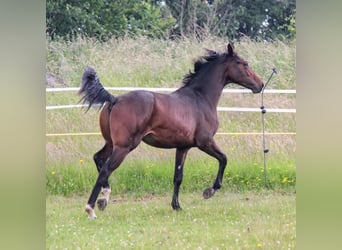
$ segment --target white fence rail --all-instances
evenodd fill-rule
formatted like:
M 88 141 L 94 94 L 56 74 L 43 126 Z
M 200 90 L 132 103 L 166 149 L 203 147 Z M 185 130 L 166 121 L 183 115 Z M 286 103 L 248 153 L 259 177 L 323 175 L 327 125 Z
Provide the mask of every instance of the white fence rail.
M 156 92 L 171 92 L 177 90 L 177 88 L 157 88 L 137 87 L 105 87 L 106 90 L 123 91 L 144 90 Z M 296 94 L 296 90 L 292 90 L 272 89 L 266 89 L 265 88 L 264 93 L 277 94 Z M 77 91 L 81 88 L 75 87 L 71 87 L 67 88 L 46 88 L 46 92 L 62 92 L 73 91 Z M 223 93 L 251 93 L 251 91 L 247 89 L 225 89 L 224 88 Z
M 217 107 L 217 111 L 230 112 L 261 112 L 261 109 L 257 108 L 253 108 L 233 107 Z M 51 106 L 47 106 L 46 109 L 47 110 L 66 109 L 73 108 L 87 107 L 87 105 L 84 105 L 80 104 L 78 105 L 67 105 Z M 271 109 L 265 108 L 267 112 L 276 113 L 296 113 L 296 109 L 275 109 L 269 108 Z
M 158 92 L 171 92 L 176 90 L 176 88 L 159 88 L 127 87 L 104 87 L 108 90 L 121 91 L 144 90 Z M 260 108 L 255 108 L 233 107 L 217 107 L 217 111 L 230 112 L 261 112 Z M 46 106 L 46 110 L 66 109 L 73 108 L 78 108 L 88 106 L 86 105 L 79 104 L 77 105 L 66 105 L 50 106 Z M 266 89 L 263 93 L 276 94 L 296 94 L 296 90 L 284 90 L 270 89 Z M 292 109 L 266 108 L 266 112 L 283 113 L 296 113 L 296 109 Z M 46 88 L 46 92 L 58 92 L 73 91 L 77 91 L 81 88 Z M 222 93 L 251 93 L 251 91 L 247 89 L 224 89 Z

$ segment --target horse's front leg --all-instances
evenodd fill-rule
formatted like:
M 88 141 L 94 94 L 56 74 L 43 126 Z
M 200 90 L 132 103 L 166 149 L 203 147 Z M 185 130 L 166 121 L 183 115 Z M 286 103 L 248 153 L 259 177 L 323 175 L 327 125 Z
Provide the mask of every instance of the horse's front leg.
M 179 189 L 182 182 L 183 174 L 184 161 L 185 161 L 189 148 L 177 148 L 176 153 L 175 165 L 174 176 L 174 188 L 172 202 L 171 204 L 173 209 L 176 210 L 181 210 L 181 209 L 178 198 L 179 194 Z
M 220 150 L 213 139 L 198 148 L 203 151 L 217 159 L 219 162 L 219 167 L 217 176 L 215 181 L 212 187 L 210 187 L 204 190 L 203 195 L 204 199 L 207 199 L 213 196 L 217 190 L 221 188 L 222 182 L 223 177 L 227 162 L 227 158 L 225 154 Z

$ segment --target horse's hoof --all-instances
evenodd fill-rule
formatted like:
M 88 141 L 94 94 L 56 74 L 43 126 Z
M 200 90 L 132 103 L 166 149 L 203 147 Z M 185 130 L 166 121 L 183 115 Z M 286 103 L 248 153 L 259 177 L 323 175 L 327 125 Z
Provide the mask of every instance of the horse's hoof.
M 183 209 L 179 206 L 171 206 L 174 208 L 172 209 L 176 211 L 180 211 Z
M 177 211 L 181 211 L 182 209 L 177 201 L 177 203 L 173 203 L 172 201 L 171 205 L 173 209 L 173 210 Z
M 94 215 L 90 215 L 89 213 L 88 218 L 92 220 L 95 219 L 97 219 L 97 217 L 94 213 Z
M 97 217 L 95 213 L 93 208 L 88 204 L 86 206 L 85 212 L 86 211 L 90 219 L 96 219 Z
M 97 205 L 100 211 L 101 210 L 102 211 L 106 208 L 107 204 L 107 200 L 105 199 L 98 199 L 97 201 Z
M 211 187 L 206 189 L 205 189 L 203 193 L 203 195 L 204 199 L 208 199 L 210 198 L 215 194 L 215 190 Z

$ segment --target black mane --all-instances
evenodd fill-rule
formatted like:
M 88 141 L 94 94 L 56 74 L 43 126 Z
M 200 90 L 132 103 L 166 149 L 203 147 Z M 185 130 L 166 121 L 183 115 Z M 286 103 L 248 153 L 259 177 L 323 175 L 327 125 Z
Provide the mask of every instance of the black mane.
M 194 78 L 198 73 L 198 72 L 204 68 L 211 62 L 217 60 L 217 59 L 227 55 L 226 53 L 219 53 L 212 51 L 208 51 L 208 54 L 201 57 L 194 62 L 194 72 L 189 71 L 189 73 L 185 75 L 182 82 L 183 84 L 183 86 L 188 86 Z

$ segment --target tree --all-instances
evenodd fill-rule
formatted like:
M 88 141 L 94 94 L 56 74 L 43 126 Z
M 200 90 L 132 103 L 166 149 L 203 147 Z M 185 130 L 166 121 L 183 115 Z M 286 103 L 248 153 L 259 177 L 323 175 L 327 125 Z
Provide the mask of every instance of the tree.
M 166 38 L 173 36 L 202 38 L 210 35 L 221 36 L 227 36 L 231 39 L 238 39 L 242 36 L 265 39 L 284 38 L 293 39 L 295 35 L 295 0 L 132 0 L 128 1 L 123 0 L 47 0 L 46 5 L 47 34 L 53 38 L 58 36 L 66 38 L 75 36 L 80 34 L 105 40 L 111 37 L 143 35 L 151 37 Z
M 165 11 L 163 11 L 163 6 L 155 5 L 149 1 L 133 0 L 128 1 L 124 0 L 51 0 L 47 0 L 46 6 L 47 34 L 53 38 L 58 36 L 66 38 L 75 36 L 81 34 L 102 39 L 107 39 L 113 36 L 118 37 L 128 34 L 132 35 L 141 34 L 149 36 L 160 37 L 167 36 L 171 26 L 175 23 L 175 19 Z
M 215 35 L 224 35 L 226 29 L 224 27 L 227 25 L 232 25 L 234 21 L 234 12 L 231 5 L 229 0 L 223 1 L 215 1 L 189 0 L 166 0 L 165 3 L 170 8 L 172 15 L 176 18 L 177 22 L 172 31 L 173 35 L 178 35 L 183 37 L 188 36 L 195 36 L 197 37 L 206 36 L 210 34 Z
M 293 25 L 295 10 L 295 0 L 217 0 L 213 1 L 193 0 L 165 0 L 166 3 L 170 9 L 172 14 L 177 20 L 173 33 L 182 36 L 190 36 L 197 35 L 202 32 L 220 36 L 227 36 L 232 39 L 237 39 L 242 36 L 248 36 L 252 38 L 274 39 L 281 36 L 293 38 Z M 292 32 L 287 28 L 292 27 Z
M 289 37 L 288 31 L 285 26 L 289 25 L 289 22 L 288 18 L 295 13 L 295 0 L 245 0 L 243 1 L 236 1 L 235 5 L 236 4 L 241 4 L 242 10 L 240 14 L 236 17 L 239 22 L 239 27 L 237 31 L 239 34 L 235 35 L 243 34 L 253 38 L 259 37 L 265 39 L 272 39 L 282 37 Z

